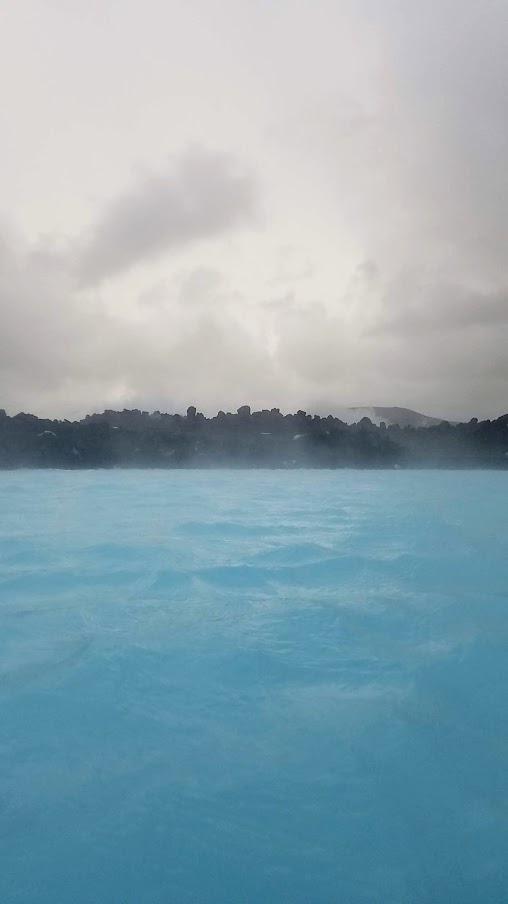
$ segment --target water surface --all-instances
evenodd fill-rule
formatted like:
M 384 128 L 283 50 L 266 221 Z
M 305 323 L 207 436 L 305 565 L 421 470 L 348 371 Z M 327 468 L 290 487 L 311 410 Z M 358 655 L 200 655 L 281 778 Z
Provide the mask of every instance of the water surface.
M 0 472 L 0 901 L 6 904 L 361 904 L 499 904 L 506 900 L 508 833 L 507 778 L 508 474 L 498 472 L 164 471 L 40 472 Z

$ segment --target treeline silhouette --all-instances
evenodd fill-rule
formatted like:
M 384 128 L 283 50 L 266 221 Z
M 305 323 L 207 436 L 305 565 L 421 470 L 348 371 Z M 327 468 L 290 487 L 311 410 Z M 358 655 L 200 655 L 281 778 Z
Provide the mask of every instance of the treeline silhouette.
M 214 467 L 269 468 L 508 468 L 508 415 L 480 422 L 475 417 L 467 423 L 452 424 L 446 422 L 426 427 L 375 426 L 367 416 L 351 426 L 331 415 L 323 417 L 302 412 L 283 415 L 278 408 L 251 412 L 249 406 L 243 406 L 234 414 L 222 412 L 208 419 L 191 405 L 184 416 L 134 410 L 112 411 L 89 415 L 79 421 L 41 419 L 31 414 L 20 413 L 10 417 L 0 408 L 0 468 L 65 468 L 72 469 L 128 467 L 185 468 Z

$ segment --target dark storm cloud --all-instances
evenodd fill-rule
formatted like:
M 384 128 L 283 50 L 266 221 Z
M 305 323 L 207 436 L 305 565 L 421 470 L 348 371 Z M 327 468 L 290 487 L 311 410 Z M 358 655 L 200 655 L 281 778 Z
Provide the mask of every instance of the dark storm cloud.
M 200 239 L 213 237 L 254 218 L 255 192 L 252 179 L 227 156 L 194 149 L 173 161 L 166 172 L 143 177 L 123 195 L 111 201 L 96 221 L 89 236 L 78 253 L 76 267 L 82 286 L 90 286 L 120 273 L 141 261 L 171 249 L 180 247 Z

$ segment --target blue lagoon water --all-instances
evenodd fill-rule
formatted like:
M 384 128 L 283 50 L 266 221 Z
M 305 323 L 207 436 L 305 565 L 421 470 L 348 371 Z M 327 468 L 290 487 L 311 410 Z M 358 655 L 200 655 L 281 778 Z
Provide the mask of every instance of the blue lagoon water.
M 218 471 L 19 472 L 0 473 L 0 901 L 4 904 L 400 904 L 500 904 L 508 899 L 508 710 L 505 697 L 508 684 L 508 474 L 492 472 Z

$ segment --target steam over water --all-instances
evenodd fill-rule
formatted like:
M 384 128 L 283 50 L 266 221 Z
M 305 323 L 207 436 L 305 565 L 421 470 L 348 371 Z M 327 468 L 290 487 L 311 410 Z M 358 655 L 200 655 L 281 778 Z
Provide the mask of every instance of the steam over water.
M 234 471 L 0 472 L 0 901 L 6 904 L 442 904 L 502 904 L 507 892 L 508 624 L 508 474 L 497 472 Z

